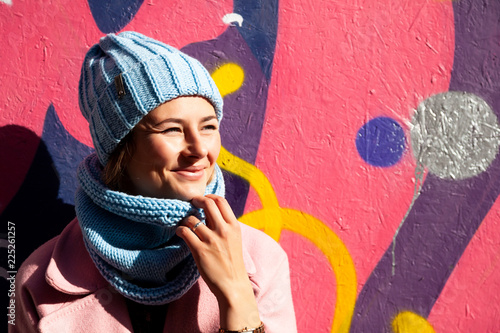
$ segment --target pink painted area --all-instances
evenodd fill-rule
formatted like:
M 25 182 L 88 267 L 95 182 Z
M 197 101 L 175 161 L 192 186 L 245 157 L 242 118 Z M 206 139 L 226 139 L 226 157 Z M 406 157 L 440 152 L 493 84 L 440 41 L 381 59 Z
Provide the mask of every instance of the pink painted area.
M 175 0 L 169 0 L 167 4 L 161 1 L 153 0 L 145 0 L 143 4 L 134 18 L 124 30 L 132 30 L 140 32 L 164 42 L 175 47 L 180 48 L 190 43 L 208 40 L 215 38 L 221 34 L 227 27 L 222 20 L 225 15 L 233 12 L 233 1 L 229 0 L 199 0 L 195 1 Z
M 497 200 L 475 234 L 454 270 L 430 314 L 428 319 L 434 328 L 436 332 L 452 332 L 463 333 L 472 332 L 493 333 L 500 332 L 500 309 L 498 305 L 500 301 L 500 252 L 500 199 Z
M 40 136 L 47 107 L 52 103 L 58 112 L 73 115 L 65 122 L 74 122 L 73 127 L 78 129 L 73 134 L 79 139 L 86 137 L 77 102 L 77 88 L 81 61 L 90 41 L 96 41 L 99 35 L 96 26 L 88 23 L 93 21 L 85 1 L 71 1 L 62 0 L 48 3 L 41 2 L 29 3 L 17 1 L 10 7 L 4 7 L 1 14 L 2 25 L 8 25 L 8 33 L 1 36 L 3 45 L 7 45 L 1 49 L 2 65 L 0 72 L 1 77 L 10 79 L 9 84 L 3 85 L 0 94 L 0 106 L 6 111 L 1 114 L 0 125 L 11 123 L 23 125 Z M 89 140 L 82 140 L 87 144 Z
M 280 14 L 277 46 L 264 128 L 256 165 L 267 175 L 275 190 L 281 206 L 298 209 L 317 217 L 334 230 L 345 243 L 353 258 L 358 276 L 358 292 L 390 243 L 394 233 L 410 205 L 414 188 L 414 159 L 409 147 L 399 163 L 389 168 L 372 167 L 361 159 L 355 147 L 355 137 L 360 127 L 375 116 L 387 116 L 396 119 L 404 129 L 409 140 L 408 122 L 419 103 L 427 97 L 448 90 L 454 50 L 454 27 L 452 3 L 447 1 L 419 0 L 410 2 L 397 0 L 360 2 L 338 1 L 313 2 L 285 0 L 280 2 Z M 255 196 L 251 196 L 245 211 L 252 211 L 258 204 Z M 304 309 L 300 301 L 296 301 L 297 310 Z M 291 250 L 302 254 L 303 249 L 298 247 Z

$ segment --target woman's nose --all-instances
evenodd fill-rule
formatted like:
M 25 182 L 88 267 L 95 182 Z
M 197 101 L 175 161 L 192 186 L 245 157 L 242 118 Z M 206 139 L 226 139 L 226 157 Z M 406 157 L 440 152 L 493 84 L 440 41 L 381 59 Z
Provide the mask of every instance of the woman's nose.
M 186 144 L 184 151 L 184 155 L 188 157 L 201 158 L 205 157 L 208 153 L 208 151 L 206 143 L 202 136 L 198 133 L 187 133 L 185 138 Z

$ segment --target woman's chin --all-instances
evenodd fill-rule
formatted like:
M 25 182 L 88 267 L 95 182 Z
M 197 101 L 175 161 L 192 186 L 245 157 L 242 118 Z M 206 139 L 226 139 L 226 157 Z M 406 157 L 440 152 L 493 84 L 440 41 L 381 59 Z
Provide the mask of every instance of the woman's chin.
M 206 188 L 206 185 L 202 184 L 180 184 L 180 186 L 166 186 L 158 187 L 160 186 L 143 187 L 139 189 L 135 188 L 134 187 L 134 191 L 127 192 L 134 195 L 140 195 L 148 197 L 158 198 L 165 199 L 175 199 L 185 201 L 191 201 L 195 197 L 200 196 L 204 196 Z
M 195 197 L 199 196 L 203 196 L 205 193 L 205 186 L 201 187 L 188 188 L 188 187 L 181 188 L 183 189 L 179 191 L 171 191 L 164 197 L 167 199 L 176 199 L 184 201 L 190 201 Z

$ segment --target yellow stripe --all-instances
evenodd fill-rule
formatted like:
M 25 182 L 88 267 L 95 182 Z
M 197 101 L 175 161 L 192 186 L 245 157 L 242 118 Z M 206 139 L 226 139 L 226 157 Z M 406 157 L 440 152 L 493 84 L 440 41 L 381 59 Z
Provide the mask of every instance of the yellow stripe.
M 220 167 L 248 181 L 257 193 L 264 208 L 278 208 L 279 204 L 272 186 L 267 178 L 262 171 L 250 163 L 232 154 L 223 147 L 222 146 L 217 162 Z
M 317 248 L 321 250 L 328 260 L 335 276 L 336 288 L 336 302 L 331 330 L 331 332 L 345 333 L 349 332 L 356 301 L 357 285 L 357 278 L 354 264 L 348 250 L 340 238 L 322 222 L 312 216 L 300 211 L 292 209 L 281 208 L 281 219 L 284 221 L 283 228 L 298 234 L 304 237 L 313 243 Z M 240 219 L 241 222 L 258 229 L 263 229 L 268 221 L 269 210 L 265 209 L 261 209 L 244 215 Z

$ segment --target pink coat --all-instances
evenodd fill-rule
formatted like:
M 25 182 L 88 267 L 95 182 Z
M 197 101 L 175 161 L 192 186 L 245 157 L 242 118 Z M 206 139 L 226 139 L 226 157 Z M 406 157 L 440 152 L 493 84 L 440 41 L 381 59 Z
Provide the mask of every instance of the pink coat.
M 106 332 L 132 332 L 132 327 L 124 297 L 116 292 L 99 273 L 84 246 L 80 227 L 76 218 L 63 231 L 60 235 L 41 246 L 25 261 L 19 270 L 16 279 L 16 326 L 9 325 L 9 332 Z M 288 261 L 285 253 L 276 242 L 261 232 L 242 224 L 244 260 L 256 297 L 261 318 L 264 323 L 267 333 L 280 332 L 297 332 L 291 294 Z M 217 332 L 219 325 L 218 302 L 201 277 L 196 284 L 180 299 L 169 304 L 166 320 L 163 332 Z

